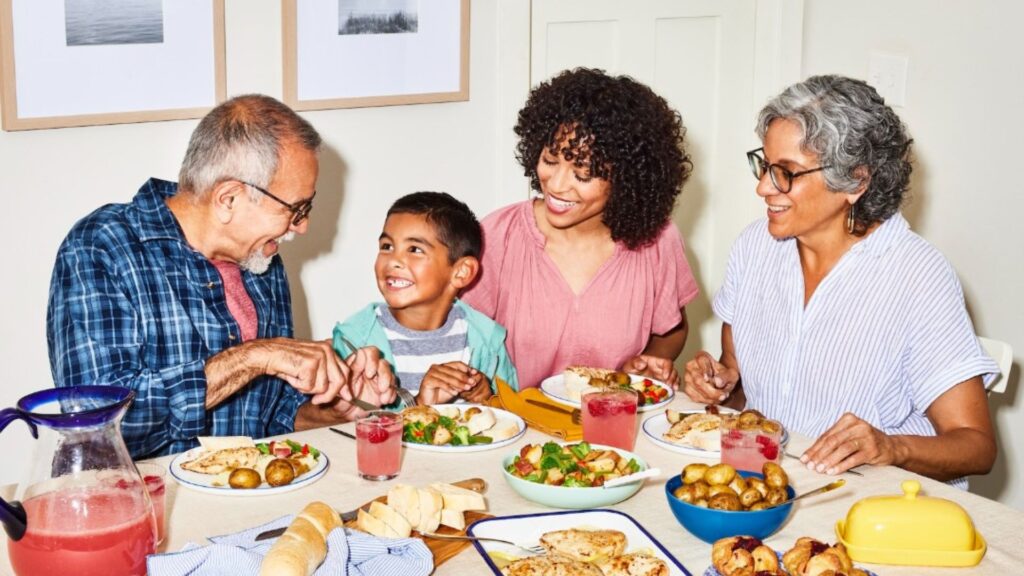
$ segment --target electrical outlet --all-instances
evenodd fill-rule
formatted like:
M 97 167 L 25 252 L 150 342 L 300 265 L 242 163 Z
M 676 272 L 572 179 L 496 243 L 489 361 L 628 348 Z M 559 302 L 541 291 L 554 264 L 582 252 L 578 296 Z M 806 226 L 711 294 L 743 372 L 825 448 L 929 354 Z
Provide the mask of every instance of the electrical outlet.
M 878 52 L 871 52 L 869 62 L 868 83 L 874 87 L 885 100 L 888 105 L 896 107 L 904 107 L 906 98 L 906 80 L 908 64 L 908 58 L 903 55 L 897 55 Z

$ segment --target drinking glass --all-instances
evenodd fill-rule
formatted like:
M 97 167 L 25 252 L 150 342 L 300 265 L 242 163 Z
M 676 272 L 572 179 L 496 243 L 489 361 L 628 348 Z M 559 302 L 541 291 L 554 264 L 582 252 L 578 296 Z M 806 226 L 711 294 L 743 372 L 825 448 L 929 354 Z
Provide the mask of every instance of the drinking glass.
M 373 411 L 358 420 L 356 424 L 357 450 L 357 467 L 360 477 L 369 480 L 388 480 L 397 476 L 400 468 L 403 421 L 401 415 L 386 411 Z
M 782 428 L 779 423 L 768 419 L 759 419 L 755 421 L 747 421 L 735 416 L 723 416 L 721 424 L 721 461 L 739 470 L 761 473 L 764 463 L 769 461 L 777 463 L 781 461 L 782 451 L 780 447 Z
M 583 395 L 581 408 L 584 440 L 589 443 L 613 446 L 629 451 L 633 451 L 637 430 L 637 408 L 638 396 L 636 390 L 615 388 L 595 391 Z
M 145 462 L 136 464 L 147 490 L 152 503 L 157 526 L 157 547 L 164 541 L 166 533 L 166 518 L 165 514 L 166 504 L 166 468 L 159 464 Z

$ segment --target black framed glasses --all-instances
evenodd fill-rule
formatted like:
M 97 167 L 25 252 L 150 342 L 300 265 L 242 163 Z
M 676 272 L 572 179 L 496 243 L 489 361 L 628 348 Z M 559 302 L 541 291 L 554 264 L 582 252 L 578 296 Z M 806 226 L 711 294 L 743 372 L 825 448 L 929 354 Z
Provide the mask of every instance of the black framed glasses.
M 755 177 L 760 181 L 767 172 L 774 187 L 782 194 L 788 194 L 791 189 L 793 180 L 804 175 L 824 170 L 830 167 L 826 165 L 816 168 L 798 172 L 793 172 L 778 164 L 769 164 L 763 156 L 763 147 L 746 152 L 749 165 Z
M 309 215 L 313 206 L 313 199 L 316 194 L 315 190 L 310 198 L 294 203 L 289 203 L 271 193 L 267 190 L 261 187 L 243 180 L 237 180 L 241 183 L 253 188 L 284 206 L 293 214 L 292 225 L 297 226 L 303 222 Z

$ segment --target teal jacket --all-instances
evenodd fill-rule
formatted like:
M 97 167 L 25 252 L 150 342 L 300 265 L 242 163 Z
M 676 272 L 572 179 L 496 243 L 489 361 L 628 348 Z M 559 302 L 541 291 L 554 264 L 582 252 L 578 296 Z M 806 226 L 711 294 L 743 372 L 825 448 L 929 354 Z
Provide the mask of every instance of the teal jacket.
M 495 378 L 500 378 L 515 390 L 518 390 L 518 376 L 504 345 L 507 332 L 505 328 L 460 300 L 456 300 L 455 305 L 461 309 L 468 325 L 467 344 L 472 351 L 469 365 L 486 375 L 490 380 L 493 393 L 497 394 Z M 385 303 L 372 303 L 343 322 L 336 324 L 333 334 L 333 346 L 336 352 L 343 357 L 347 357 L 352 351 L 341 340 L 342 336 L 357 347 L 376 346 L 394 370 L 394 359 L 390 343 L 379 320 L 377 309 Z

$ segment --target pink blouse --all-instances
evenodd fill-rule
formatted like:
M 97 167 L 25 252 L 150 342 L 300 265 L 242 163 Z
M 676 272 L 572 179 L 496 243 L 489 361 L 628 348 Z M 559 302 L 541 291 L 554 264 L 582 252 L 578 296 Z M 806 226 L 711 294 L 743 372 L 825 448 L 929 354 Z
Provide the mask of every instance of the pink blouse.
M 544 378 L 562 372 L 567 365 L 577 364 L 613 368 L 618 367 L 645 348 L 651 334 L 664 334 L 681 322 L 680 309 L 697 296 L 698 288 L 685 256 L 683 243 L 676 226 L 669 224 L 659 234 L 655 242 L 636 251 L 617 243 L 613 254 L 579 295 L 574 293 L 544 249 L 545 238 L 536 224 L 531 200 L 499 209 L 483 220 L 484 246 L 481 275 L 477 281 L 463 296 L 464 301 L 508 328 L 507 350 L 517 369 L 521 388 L 537 387 Z

